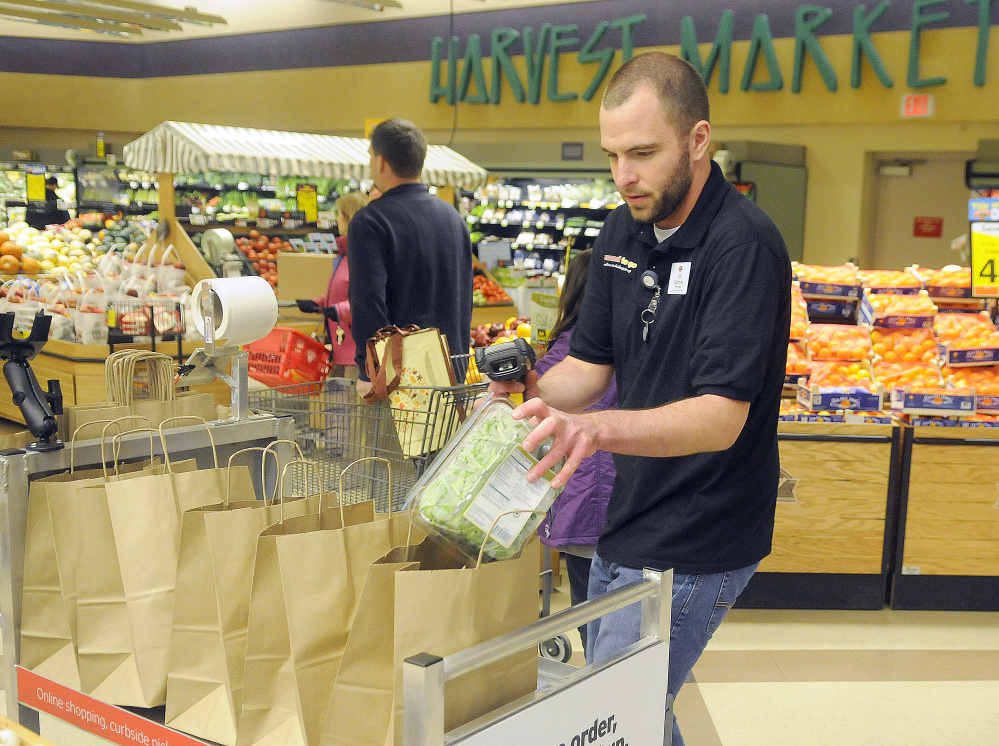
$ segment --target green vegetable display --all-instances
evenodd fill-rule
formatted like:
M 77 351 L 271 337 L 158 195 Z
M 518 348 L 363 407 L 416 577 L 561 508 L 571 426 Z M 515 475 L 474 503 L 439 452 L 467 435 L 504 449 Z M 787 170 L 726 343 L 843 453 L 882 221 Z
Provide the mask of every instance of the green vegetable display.
M 519 444 L 533 430 L 526 421 L 511 419 L 512 406 L 505 398 L 487 402 L 428 472 L 413 489 L 416 496 L 415 521 L 450 541 L 471 559 L 477 558 L 485 537 L 485 530 L 468 519 L 468 511 L 490 485 L 501 468 L 511 469 L 511 458 L 519 449 Z M 502 543 L 491 536 L 486 542 L 483 554 L 486 560 L 501 560 L 515 556 L 535 529 L 541 517 L 532 513 L 512 541 Z M 530 502 L 530 509 L 546 511 L 558 493 L 545 480 L 538 480 L 541 491 L 522 500 L 523 495 L 501 495 L 511 503 L 506 509 L 519 508 Z M 498 495 L 494 490 L 490 505 L 497 513 L 503 511 L 495 508 Z M 523 493 L 533 489 L 523 480 Z M 493 535 L 501 533 L 498 526 Z M 528 467 L 536 462 L 531 458 Z M 520 482 L 515 475 L 513 482 Z

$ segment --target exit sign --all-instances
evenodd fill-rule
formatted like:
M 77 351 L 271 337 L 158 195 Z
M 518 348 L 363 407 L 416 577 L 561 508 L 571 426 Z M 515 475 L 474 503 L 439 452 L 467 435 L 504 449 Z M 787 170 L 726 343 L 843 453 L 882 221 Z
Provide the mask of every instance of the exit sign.
M 932 116 L 934 112 L 934 96 L 931 94 L 911 94 L 903 96 L 901 106 L 901 116 L 904 118 L 915 118 Z

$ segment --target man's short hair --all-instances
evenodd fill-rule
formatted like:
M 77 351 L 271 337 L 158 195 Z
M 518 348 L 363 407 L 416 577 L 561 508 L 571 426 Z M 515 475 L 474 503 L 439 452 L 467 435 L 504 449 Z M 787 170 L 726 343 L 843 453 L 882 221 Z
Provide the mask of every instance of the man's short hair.
M 396 176 L 405 179 L 420 178 L 427 152 L 427 139 L 424 133 L 413 123 L 403 119 L 395 118 L 380 122 L 372 132 L 370 140 L 372 151 L 386 160 Z
M 50 176 L 46 178 L 45 183 L 48 186 L 58 186 L 58 179 L 54 176 Z
M 708 95 L 704 82 L 693 66 L 679 57 L 661 52 L 650 52 L 633 57 L 617 70 L 606 87 L 601 106 L 606 109 L 613 109 L 625 103 L 640 85 L 646 84 L 652 87 L 661 103 L 667 118 L 681 137 L 686 136 L 698 121 L 709 121 L 710 111 Z

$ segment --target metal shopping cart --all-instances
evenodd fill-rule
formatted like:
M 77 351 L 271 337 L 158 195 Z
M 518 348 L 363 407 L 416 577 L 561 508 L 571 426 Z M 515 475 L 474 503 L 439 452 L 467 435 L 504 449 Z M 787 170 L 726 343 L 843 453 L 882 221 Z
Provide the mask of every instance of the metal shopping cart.
M 485 392 L 486 384 L 463 385 L 448 387 L 401 387 L 391 399 L 372 404 L 364 403 L 356 392 L 355 380 L 332 378 L 324 380 L 249 392 L 250 409 L 293 418 L 296 439 L 306 457 L 319 465 L 324 489 L 334 490 L 345 466 L 361 458 L 378 457 L 390 460 L 392 467 L 392 495 L 385 472 L 372 462 L 347 474 L 342 498 L 346 503 L 374 499 L 377 510 L 400 509 L 413 485 L 433 458 L 471 412 L 474 400 Z M 307 490 L 306 480 L 315 478 L 304 473 L 291 477 L 294 490 Z

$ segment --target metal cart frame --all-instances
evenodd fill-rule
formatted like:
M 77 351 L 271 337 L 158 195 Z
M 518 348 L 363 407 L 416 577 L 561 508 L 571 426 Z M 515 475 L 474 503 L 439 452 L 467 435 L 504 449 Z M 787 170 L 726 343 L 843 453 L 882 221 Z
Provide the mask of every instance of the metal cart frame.
M 392 495 L 388 494 L 387 474 L 377 465 L 369 463 L 349 473 L 342 498 L 348 503 L 361 499 L 373 499 L 381 512 L 391 509 L 400 510 L 409 492 L 428 464 L 471 412 L 473 402 L 486 388 L 485 383 L 448 387 L 400 387 L 406 406 L 397 406 L 388 400 L 370 404 L 363 402 L 356 392 L 356 380 L 330 377 L 323 381 L 303 383 L 249 392 L 249 405 L 252 410 L 294 420 L 294 437 L 307 458 L 317 462 L 325 489 L 336 489 L 343 468 L 356 460 L 369 457 L 385 458 L 392 463 Z
M 8 717 L 36 732 L 39 728 L 39 712 L 19 704 L 17 681 L 17 665 L 20 659 L 21 600 L 29 486 L 31 479 L 70 469 L 71 450 L 68 444 L 63 450 L 38 452 L 15 449 L 0 451 L 0 628 L 3 664 L 0 668 L 0 680 L 5 692 Z M 267 415 L 236 422 L 224 421 L 208 423 L 222 464 L 235 451 L 246 447 L 266 445 L 276 440 L 290 440 L 293 434 L 292 421 Z M 199 468 L 210 468 L 214 465 L 208 431 L 204 425 L 167 429 L 164 433 L 171 458 L 196 458 Z M 122 435 L 119 459 L 124 461 L 148 458 L 150 453 L 150 434 L 143 432 Z M 103 459 L 100 439 L 76 442 L 72 457 L 77 468 L 99 467 Z M 277 449 L 281 464 L 291 459 L 291 446 L 279 445 Z M 158 438 L 153 438 L 153 455 L 163 456 L 163 450 Z M 259 465 L 259 453 L 253 457 Z

